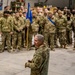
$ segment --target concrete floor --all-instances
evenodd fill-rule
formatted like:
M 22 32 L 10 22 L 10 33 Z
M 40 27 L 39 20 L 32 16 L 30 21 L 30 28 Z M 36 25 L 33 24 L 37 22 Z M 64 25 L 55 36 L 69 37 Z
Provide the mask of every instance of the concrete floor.
M 0 53 L 0 75 L 30 75 L 30 69 L 28 68 L 24 68 L 24 65 L 27 60 L 32 59 L 33 53 L 34 55 L 34 50 L 28 51 L 24 50 L 26 51 L 23 50 L 23 51 L 16 53 L 9 53 L 6 51 L 2 53 Z M 50 51 L 50 59 L 48 60 L 50 60 L 49 64 L 49 68 L 48 75 L 75 75 L 75 51 L 72 50 L 72 46 L 69 46 L 68 49 L 64 49 L 58 48 L 54 50 L 56 51 Z

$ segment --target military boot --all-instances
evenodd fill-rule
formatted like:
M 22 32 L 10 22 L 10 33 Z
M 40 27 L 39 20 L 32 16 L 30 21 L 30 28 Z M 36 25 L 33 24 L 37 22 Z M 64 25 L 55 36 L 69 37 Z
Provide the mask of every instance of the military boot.
M 61 45 L 60 48 L 63 48 L 63 45 Z
M 67 49 L 67 47 L 68 46 L 64 45 L 64 48 Z
M 55 51 L 55 50 L 52 46 L 51 49 L 50 47 L 51 51 Z

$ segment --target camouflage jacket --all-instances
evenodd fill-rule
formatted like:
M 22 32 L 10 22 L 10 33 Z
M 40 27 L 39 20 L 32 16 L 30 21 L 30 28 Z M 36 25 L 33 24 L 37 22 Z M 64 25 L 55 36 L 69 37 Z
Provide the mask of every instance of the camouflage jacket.
M 1 18 L 0 19 L 0 32 L 12 32 L 13 30 L 13 22 L 11 18 L 9 17 L 7 18 L 3 17 Z
M 32 30 L 33 33 L 37 32 L 38 34 L 39 28 L 38 20 L 39 22 L 38 17 L 34 17 L 36 18 L 33 18 L 33 23 L 31 24 Z
M 46 25 L 48 21 L 47 17 L 43 16 L 39 16 L 39 24 L 38 22 L 39 26 L 39 33 L 42 34 L 43 34 L 44 30 L 44 26 Z
M 75 34 L 75 19 L 74 17 L 72 24 L 72 29 Z
M 21 18 L 14 18 L 14 22 L 13 20 L 14 24 L 13 22 L 14 26 L 13 24 L 14 31 L 21 32 L 24 27 L 25 27 L 24 22 L 25 21 Z
M 46 25 L 45 23 L 44 32 L 53 33 L 55 33 L 56 29 L 56 28 L 55 24 L 53 24 L 49 19 Z M 51 20 L 55 23 L 55 20 L 53 19 Z
M 67 30 L 67 31 L 72 30 L 72 19 L 68 21 L 67 22 L 67 28 L 66 26 Z
M 28 63 L 29 66 L 27 67 L 31 68 L 31 75 L 47 75 L 48 71 L 48 67 L 49 59 L 49 52 L 48 48 L 44 45 L 41 45 L 40 47 L 36 49 L 35 53 L 32 60 L 30 61 L 32 62 L 28 62 Z
M 55 23 L 56 21 L 56 28 L 60 31 L 58 32 L 62 32 L 66 31 L 67 22 L 67 18 L 64 16 L 56 18 Z

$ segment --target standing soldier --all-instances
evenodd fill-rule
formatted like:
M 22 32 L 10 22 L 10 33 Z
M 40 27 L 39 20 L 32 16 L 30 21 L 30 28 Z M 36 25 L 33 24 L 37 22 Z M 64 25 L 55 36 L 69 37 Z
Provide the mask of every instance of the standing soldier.
M 74 17 L 73 18 L 72 29 L 74 33 L 74 45 L 73 50 L 75 50 L 75 9 L 73 9 L 72 12 Z
M 58 29 L 56 28 L 55 36 L 54 41 L 55 47 L 59 48 L 57 47 L 59 47 L 57 43 L 58 40 L 59 42 L 58 37 Z M 54 19 L 58 17 L 58 8 L 56 7 L 53 8 L 53 13 Z
M 12 38 L 12 41 L 13 51 L 17 50 L 15 49 L 17 48 L 19 50 L 21 50 L 22 46 L 21 43 L 22 45 L 22 30 L 24 26 L 24 24 L 20 18 L 19 13 L 20 12 L 16 12 L 15 17 L 13 22 L 14 22 L 13 28 L 14 30 Z
M 5 42 L 7 47 L 8 52 L 12 52 L 11 47 L 11 36 L 13 33 L 13 25 L 12 20 L 9 16 L 9 11 L 4 11 L 3 15 L 4 15 L 0 20 L 0 32 L 2 36 L 2 51 L 4 51 L 5 47 Z
M 67 15 L 67 12 L 68 8 L 66 7 L 64 7 L 63 14 L 66 15 Z
M 57 14 L 58 8 L 56 7 L 53 8 L 53 13 L 54 17 L 58 17 L 58 12 Z
M 37 13 L 34 9 L 32 12 L 32 19 L 33 17 L 32 21 L 33 21 L 31 25 L 32 31 L 32 45 L 34 45 L 34 37 L 37 33 L 38 34 L 39 29 L 38 20 L 39 22 L 37 15 Z
M 38 34 L 36 35 L 35 35 L 34 39 L 35 49 L 35 53 L 32 60 L 28 60 L 25 64 L 25 69 L 27 67 L 31 68 L 31 74 L 29 75 L 48 75 L 48 71 L 49 61 L 49 51 L 48 47 L 44 44 L 44 37 L 42 35 Z
M 68 44 L 72 44 L 72 23 L 71 14 L 69 14 L 71 13 L 67 14 L 67 30 L 66 28 L 67 34 L 67 42 Z
M 38 25 L 39 23 L 39 33 L 43 35 L 44 35 L 43 31 L 44 33 L 44 27 L 47 22 L 47 16 L 44 16 L 44 13 L 42 8 L 39 8 L 38 18 L 39 20 Z
M 58 16 L 56 20 L 56 26 L 58 30 L 59 37 L 59 41 L 61 46 L 62 49 L 63 47 L 66 48 L 66 25 L 67 27 L 66 23 L 67 25 L 67 20 L 65 16 L 63 15 L 61 10 L 58 11 Z
M 47 17 L 48 15 L 48 11 L 50 11 L 46 8 L 44 8 L 44 16 Z
M 1 35 L 2 33 L 1 33 L 1 24 L 0 24 L 0 53 L 2 52 L 1 46 L 2 47 L 2 35 Z M 3 13 L 2 12 L 0 12 L 0 20 L 1 20 L 2 17 L 3 16 Z M 1 22 L 1 21 L 0 21 Z
M 23 24 L 24 22 L 23 26 L 25 26 L 21 28 L 23 28 L 22 31 L 22 47 L 25 47 L 25 32 L 26 20 L 24 16 L 23 17 L 23 13 L 21 9 L 19 12 L 20 18 L 22 22 Z
M 56 28 L 55 25 L 55 21 L 53 15 L 53 14 L 50 10 L 48 13 L 48 21 L 44 28 L 44 31 L 45 43 L 52 49 L 50 50 L 54 50 L 54 40 Z

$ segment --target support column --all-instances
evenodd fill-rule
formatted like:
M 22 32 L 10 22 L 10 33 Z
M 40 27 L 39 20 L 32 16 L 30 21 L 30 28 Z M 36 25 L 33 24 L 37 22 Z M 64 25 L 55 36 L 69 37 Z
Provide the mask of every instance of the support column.
M 73 6 L 72 1 L 72 0 L 69 0 L 69 8 L 72 9 L 72 4 Z
M 75 10 L 75 0 L 73 0 L 74 3 L 73 6 Z

